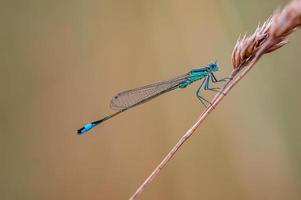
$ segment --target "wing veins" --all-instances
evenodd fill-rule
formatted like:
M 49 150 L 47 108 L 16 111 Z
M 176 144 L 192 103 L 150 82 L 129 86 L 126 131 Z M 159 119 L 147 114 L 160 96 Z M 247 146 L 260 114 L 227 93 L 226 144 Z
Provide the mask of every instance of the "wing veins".
M 111 103 L 110 105 L 112 109 L 117 110 L 121 110 L 130 108 L 150 100 L 162 94 L 172 90 L 178 87 L 179 84 L 187 78 L 189 74 L 184 74 L 168 80 L 151 84 L 137 88 L 121 92 L 116 95 L 112 98 Z

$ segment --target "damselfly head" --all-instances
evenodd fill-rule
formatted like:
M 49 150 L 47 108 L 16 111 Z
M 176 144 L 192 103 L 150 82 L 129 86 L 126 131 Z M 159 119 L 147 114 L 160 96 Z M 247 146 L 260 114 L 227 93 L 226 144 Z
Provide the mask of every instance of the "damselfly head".
M 211 71 L 218 71 L 219 69 L 219 67 L 217 63 L 215 62 L 216 63 L 212 63 L 208 64 L 208 69 Z

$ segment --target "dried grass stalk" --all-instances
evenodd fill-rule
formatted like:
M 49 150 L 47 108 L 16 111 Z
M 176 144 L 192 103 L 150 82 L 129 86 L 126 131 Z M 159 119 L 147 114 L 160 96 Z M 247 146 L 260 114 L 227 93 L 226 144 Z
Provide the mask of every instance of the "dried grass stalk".
M 232 54 L 232 60 L 233 70 L 228 81 L 224 85 L 222 91 L 215 96 L 211 102 L 211 104 L 199 117 L 193 125 L 180 139 L 155 169 L 130 198 L 132 200 L 137 198 L 151 182 L 157 177 L 160 172 L 172 158 L 180 147 L 190 138 L 197 128 L 222 100 L 225 96 L 248 72 L 260 58 L 264 54 L 272 52 L 288 43 L 287 37 L 297 28 L 301 26 L 301 0 L 294 0 L 287 5 L 284 9 L 275 11 L 271 17 L 261 26 L 259 26 L 251 36 L 247 37 L 245 36 L 237 41 Z

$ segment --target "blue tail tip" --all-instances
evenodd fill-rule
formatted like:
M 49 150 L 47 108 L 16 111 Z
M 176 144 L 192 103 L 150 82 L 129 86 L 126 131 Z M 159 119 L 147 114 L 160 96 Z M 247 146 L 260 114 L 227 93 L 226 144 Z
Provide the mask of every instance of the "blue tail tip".
M 77 130 L 78 135 L 80 135 L 88 131 L 93 128 L 96 124 L 92 123 L 89 123 L 85 125 L 81 128 Z
M 87 131 L 83 130 L 86 128 L 83 127 L 77 130 L 77 134 L 80 135 L 84 133 L 85 132 Z

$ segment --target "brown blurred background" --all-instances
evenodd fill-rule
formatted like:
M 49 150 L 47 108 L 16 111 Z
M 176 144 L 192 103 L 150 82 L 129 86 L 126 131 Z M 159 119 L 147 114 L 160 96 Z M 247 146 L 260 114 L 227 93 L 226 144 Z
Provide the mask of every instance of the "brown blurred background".
M 186 72 L 193 68 L 217 60 L 222 68 L 217 74 L 219 78 L 227 76 L 231 70 L 230 56 L 238 35 L 253 32 L 259 22 L 263 22 L 275 8 L 288 2 L 283 0 L 213 0 L 126 0 L 70 1 L 30 0 L 26 1 L 3 1 L 0 10 L 1 30 L 0 34 L 1 90 L 0 200 L 22 199 L 26 200 L 79 199 L 127 199 L 144 180 L 179 138 L 192 124 L 203 109 L 194 94 L 198 84 L 193 85 L 184 90 L 178 90 L 158 98 L 153 101 L 128 111 L 96 128 L 86 135 L 77 136 L 75 131 L 85 123 L 102 117 L 112 112 L 109 107 L 110 98 L 119 91 L 166 79 Z M 151 185 L 144 192 L 140 199 L 199 199 L 214 200 L 301 199 L 301 153 L 300 103 L 301 99 L 299 81 L 301 73 L 300 56 L 301 31 L 293 34 L 288 45 L 273 53 L 263 57 L 251 73 L 247 75 L 208 118 Z

